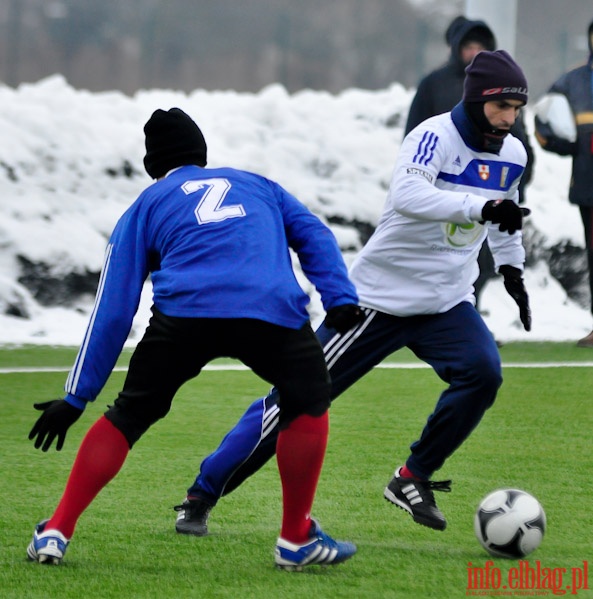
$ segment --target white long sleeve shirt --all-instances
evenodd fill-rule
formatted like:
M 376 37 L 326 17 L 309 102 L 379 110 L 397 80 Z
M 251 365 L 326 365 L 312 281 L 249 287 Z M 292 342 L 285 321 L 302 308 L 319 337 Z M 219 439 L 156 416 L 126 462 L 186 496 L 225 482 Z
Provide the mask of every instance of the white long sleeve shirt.
M 403 141 L 394 170 L 390 188 L 382 216 L 375 232 L 352 264 L 350 276 L 357 289 L 361 305 L 398 316 L 443 313 L 463 301 L 475 302 L 473 284 L 479 273 L 477 258 L 482 243 L 487 238 L 497 268 L 507 264 L 523 269 L 525 254 L 520 230 L 511 235 L 499 231 L 498 225 L 480 224 L 482 208 L 488 200 L 509 199 L 518 202 L 518 184 L 528 159 L 522 142 L 508 134 L 498 155 L 472 149 L 470 124 L 461 103 L 450 112 L 430 118 L 410 132 Z

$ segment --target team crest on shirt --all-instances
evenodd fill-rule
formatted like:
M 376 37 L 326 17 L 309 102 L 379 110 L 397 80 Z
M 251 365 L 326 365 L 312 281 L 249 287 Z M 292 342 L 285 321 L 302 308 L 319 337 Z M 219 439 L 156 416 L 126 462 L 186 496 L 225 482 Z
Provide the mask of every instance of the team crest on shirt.
M 479 164 L 478 167 L 478 172 L 479 176 L 482 180 L 487 181 L 489 178 L 490 174 L 489 165 L 487 164 Z

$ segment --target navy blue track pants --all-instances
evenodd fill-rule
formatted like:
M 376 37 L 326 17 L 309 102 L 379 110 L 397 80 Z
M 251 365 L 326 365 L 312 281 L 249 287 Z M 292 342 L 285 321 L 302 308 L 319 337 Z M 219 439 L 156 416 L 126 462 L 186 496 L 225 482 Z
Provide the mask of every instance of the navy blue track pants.
M 473 305 L 465 301 L 445 313 L 407 317 L 398 317 L 365 308 L 366 318 L 361 324 L 341 336 L 322 324 L 316 333 L 323 347 L 332 381 L 332 399 L 334 399 L 392 353 L 406 346 L 431 367 L 448 386 L 441 394 L 418 440 L 412 443 L 406 464 L 417 476 L 429 478 L 463 442 L 477 425 L 486 411 L 493 403 L 502 381 L 500 356 L 492 334 Z M 274 455 L 278 429 L 278 392 L 274 388 L 268 396 L 255 401 L 212 454 L 204 459 L 194 485 L 188 489 L 188 495 L 201 496 L 213 503 L 234 489 L 255 472 Z

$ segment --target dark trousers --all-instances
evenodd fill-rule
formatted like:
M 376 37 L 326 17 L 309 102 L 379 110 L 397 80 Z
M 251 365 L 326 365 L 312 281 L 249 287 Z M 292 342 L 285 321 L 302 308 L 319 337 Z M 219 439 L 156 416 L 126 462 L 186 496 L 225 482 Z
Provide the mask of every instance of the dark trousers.
M 474 293 L 476 300 L 476 306 L 479 310 L 480 304 L 480 300 L 482 291 L 488 280 L 494 278 L 497 274 L 495 269 L 494 260 L 489 247 L 487 241 L 484 241 L 479 253 L 478 257 L 479 275 L 474 284 Z
M 587 206 L 580 206 L 580 212 L 584 228 L 585 240 L 585 246 L 588 264 L 589 278 L 589 286 L 591 297 L 591 311 L 593 314 L 593 207 Z
M 281 390 L 281 399 L 279 403 L 280 427 L 285 426 L 300 414 L 322 415 L 330 405 L 330 383 L 322 349 L 309 323 L 296 330 L 253 319 L 178 318 L 166 316 L 153 307 L 153 313 L 146 331 L 133 354 L 123 388 L 115 402 L 105 415 L 125 436 L 131 447 L 150 426 L 167 414 L 176 391 L 187 381 L 197 376 L 207 363 L 218 357 L 231 357 L 240 360 L 264 380 Z
M 316 332 L 323 346 L 332 381 L 332 399 L 337 397 L 393 352 L 407 345 L 421 360 L 429 364 L 448 386 L 441 394 L 418 440 L 411 445 L 411 454 L 407 462 L 412 471 L 421 476 L 430 477 L 471 433 L 493 402 L 502 381 L 500 357 L 493 337 L 473 305 L 463 302 L 446 313 L 402 318 L 366 309 L 366 319 L 362 324 L 341 336 L 323 325 Z M 229 493 L 274 455 L 277 432 L 275 417 L 279 395 L 276 389 L 268 397 L 257 399 L 223 440 L 217 450 L 203 460 L 198 478 L 187 494 L 201 496 L 213 503 L 222 495 Z M 393 399 L 395 414 L 398 399 L 395 395 Z M 384 425 L 389 426 L 389 414 Z

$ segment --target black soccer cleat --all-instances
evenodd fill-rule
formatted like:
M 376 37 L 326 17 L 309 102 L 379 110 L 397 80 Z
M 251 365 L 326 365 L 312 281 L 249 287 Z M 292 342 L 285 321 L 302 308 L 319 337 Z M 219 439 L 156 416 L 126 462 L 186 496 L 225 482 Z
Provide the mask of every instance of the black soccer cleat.
M 433 491 L 451 492 L 451 480 L 441 481 L 432 481 L 401 477 L 399 468 L 397 469 L 393 478 L 384 491 L 384 498 L 411 514 L 415 522 L 436 530 L 444 530 L 446 526 L 446 521 L 443 515 L 436 505 Z
M 207 521 L 211 510 L 214 506 L 200 498 L 194 499 L 187 499 L 180 505 L 174 506 L 174 510 L 178 512 L 175 527 L 177 532 L 183 534 L 189 534 L 197 536 L 206 536 L 208 533 Z

